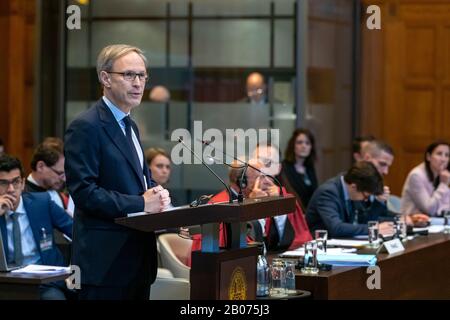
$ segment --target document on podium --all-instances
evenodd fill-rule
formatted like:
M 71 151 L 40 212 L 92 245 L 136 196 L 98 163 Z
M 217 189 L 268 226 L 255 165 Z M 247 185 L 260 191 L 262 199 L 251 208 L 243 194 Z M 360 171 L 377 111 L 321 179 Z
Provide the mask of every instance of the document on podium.
M 182 205 L 184 206 L 180 206 L 174 207 L 172 206 L 165 209 L 160 212 L 157 213 L 160 213 L 167 212 L 182 209 L 189 208 L 189 205 Z M 154 213 L 146 212 L 142 211 L 142 212 L 129 213 L 128 212 L 127 217 L 131 217 L 145 215 L 149 215 Z M 201 206 L 210 205 L 212 204 L 205 204 Z
M 25 267 L 13 270 L 11 273 L 30 274 L 51 274 L 66 273 L 70 273 L 70 267 L 53 266 L 45 265 L 38 265 L 32 264 Z

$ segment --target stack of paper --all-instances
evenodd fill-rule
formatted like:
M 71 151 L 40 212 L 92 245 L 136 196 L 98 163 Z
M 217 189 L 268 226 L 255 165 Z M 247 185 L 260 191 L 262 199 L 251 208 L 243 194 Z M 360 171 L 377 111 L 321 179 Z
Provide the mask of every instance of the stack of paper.
M 318 255 L 318 262 L 323 263 L 330 264 L 336 266 L 372 266 L 376 264 L 377 260 L 376 256 L 374 255 L 351 254 L 331 255 Z
M 369 244 L 370 243 L 366 240 L 355 240 L 337 239 L 331 239 L 327 241 L 327 246 L 344 247 L 356 247 L 356 248 L 365 246 Z
M 431 217 L 430 219 L 430 223 L 432 226 L 435 225 L 442 225 L 443 227 L 444 223 L 444 218 L 442 217 Z
M 413 232 L 419 232 L 423 231 L 428 230 L 429 233 L 439 233 L 444 231 L 444 226 L 442 225 L 432 225 L 428 227 L 418 228 L 413 228 Z
M 51 266 L 45 265 L 36 265 L 32 264 L 22 268 L 11 271 L 12 273 L 33 274 L 49 274 L 62 273 L 67 272 L 65 273 L 70 273 L 70 267 Z
M 345 254 L 354 254 L 357 250 L 354 248 L 346 248 L 348 249 L 340 248 L 327 248 L 327 252 L 326 253 L 322 250 L 318 249 L 317 253 L 319 254 L 317 255 L 324 254 L 338 255 Z M 304 256 L 305 252 L 303 247 L 298 249 L 284 252 L 279 256 L 286 257 L 295 257 Z

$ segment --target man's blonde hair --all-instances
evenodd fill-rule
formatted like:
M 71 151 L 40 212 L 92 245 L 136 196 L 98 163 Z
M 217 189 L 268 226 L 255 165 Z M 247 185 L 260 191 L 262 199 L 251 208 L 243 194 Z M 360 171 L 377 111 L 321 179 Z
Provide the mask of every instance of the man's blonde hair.
M 101 71 L 112 71 L 113 63 L 119 58 L 131 52 L 136 52 L 143 60 L 146 67 L 147 67 L 147 60 L 142 50 L 137 47 L 129 45 L 123 44 L 113 44 L 115 45 L 110 45 L 103 48 L 100 52 L 97 58 L 97 64 L 96 68 L 99 81 L 101 82 L 101 77 L 100 75 Z

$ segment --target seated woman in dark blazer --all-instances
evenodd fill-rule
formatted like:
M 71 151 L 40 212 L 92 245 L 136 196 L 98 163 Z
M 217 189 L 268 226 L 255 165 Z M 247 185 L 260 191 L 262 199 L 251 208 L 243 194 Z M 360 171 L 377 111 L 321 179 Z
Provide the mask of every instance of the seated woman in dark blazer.
M 298 128 L 293 133 L 288 143 L 285 153 L 285 158 L 282 163 L 282 170 L 279 177 L 282 181 L 282 185 L 286 186 L 287 191 L 295 195 L 305 210 L 312 196 L 318 185 L 314 164 L 316 157 L 315 140 L 313 134 L 308 129 Z

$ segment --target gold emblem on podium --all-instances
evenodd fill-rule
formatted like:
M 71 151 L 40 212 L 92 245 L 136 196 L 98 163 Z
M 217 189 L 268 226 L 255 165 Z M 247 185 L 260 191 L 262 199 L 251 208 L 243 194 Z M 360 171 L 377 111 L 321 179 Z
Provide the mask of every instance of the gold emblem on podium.
M 230 284 L 228 292 L 228 296 L 229 300 L 246 300 L 247 298 L 247 283 L 245 274 L 244 270 L 240 267 L 238 267 L 234 269 L 234 270 L 231 277 Z

